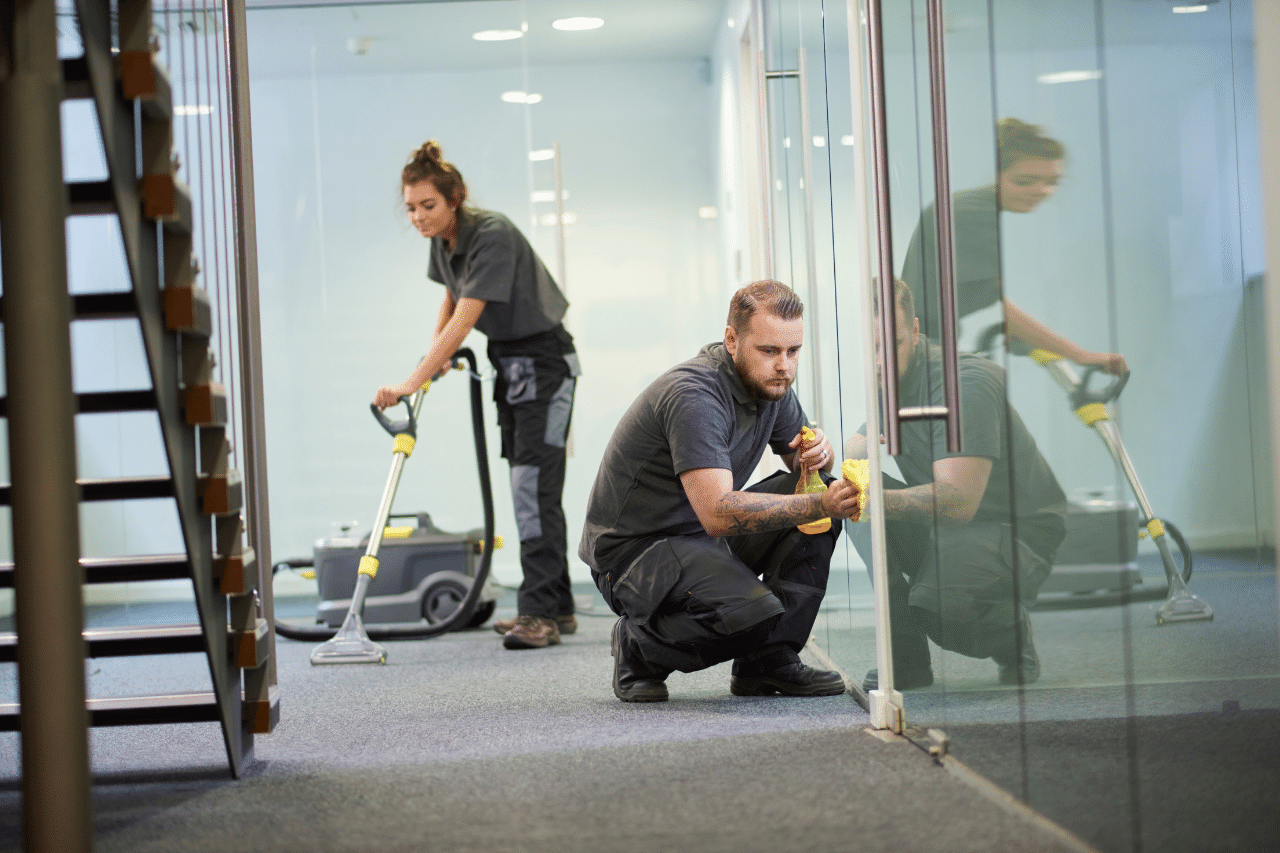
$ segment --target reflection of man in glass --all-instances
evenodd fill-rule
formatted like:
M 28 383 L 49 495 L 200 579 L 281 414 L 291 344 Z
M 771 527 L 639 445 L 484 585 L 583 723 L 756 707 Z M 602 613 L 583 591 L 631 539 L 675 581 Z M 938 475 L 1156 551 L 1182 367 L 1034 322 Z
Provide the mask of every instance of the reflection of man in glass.
M 809 536 L 796 526 L 822 518 L 845 519 L 859 512 L 859 490 L 841 477 L 821 492 L 795 494 L 801 473 L 830 469 L 834 455 L 822 430 L 801 434 L 807 421 L 792 387 L 803 340 L 803 306 L 797 295 L 780 282 L 762 281 L 740 289 L 732 299 L 724 339 L 658 377 L 626 411 L 607 446 L 588 503 L 580 552 L 606 602 L 620 617 L 613 630 L 614 693 L 623 702 L 659 702 L 669 698 L 665 678 L 674 670 L 692 672 L 733 659 L 730 691 L 736 695 L 826 696 L 845 692 L 840 674 L 803 665 L 797 654 L 809 638 L 823 596 L 839 526 Z M 768 446 L 789 469 L 744 488 Z
M 1002 301 L 1007 336 L 1034 348 L 1047 350 L 1082 365 L 1096 365 L 1115 375 L 1126 373 L 1127 365 L 1122 354 L 1090 351 L 1057 334 L 1002 295 L 998 212 L 1029 213 L 1054 193 L 1062 174 L 1065 149 L 1061 143 L 1043 135 L 1040 128 L 1008 117 L 998 122 L 998 183 L 959 192 L 952 196 L 957 319 Z M 932 205 L 925 210 L 909 244 L 901 276 L 911 287 L 918 311 L 923 318 L 926 336 L 935 342 L 940 339 L 938 303 L 936 213 Z
M 1003 369 L 985 358 L 961 353 L 959 365 L 962 455 L 947 452 L 945 423 L 938 421 L 907 421 L 901 425 L 901 454 L 895 458 L 906 483 L 886 476 L 884 497 L 895 686 L 898 690 L 930 685 L 933 679 L 927 636 L 944 649 L 997 662 L 1002 683 L 1028 683 L 1037 679 L 1041 668 L 1033 643 L 1028 609 L 1050 570 L 1055 553 L 1064 536 L 1065 495 L 1017 413 L 1006 402 Z M 928 405 L 942 399 L 941 349 L 921 335 L 910 288 L 899 280 L 895 289 L 900 404 L 905 407 Z M 855 434 L 845 446 L 847 458 L 867 458 L 867 435 Z M 866 524 L 854 529 L 854 543 L 869 566 L 870 556 Z M 863 684 L 870 690 L 877 685 L 874 670 Z

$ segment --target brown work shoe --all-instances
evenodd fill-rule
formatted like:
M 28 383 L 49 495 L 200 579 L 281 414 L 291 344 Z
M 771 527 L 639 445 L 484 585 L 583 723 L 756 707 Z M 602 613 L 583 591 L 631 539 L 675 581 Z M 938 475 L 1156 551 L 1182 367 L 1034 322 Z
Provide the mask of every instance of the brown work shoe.
M 557 627 L 561 635 L 576 633 L 578 625 L 574 614 L 556 616 Z M 512 619 L 496 620 L 492 623 L 492 627 L 497 633 L 505 635 L 516 625 L 517 617 Z
M 512 628 L 504 635 L 503 644 L 506 649 L 524 649 L 541 648 L 561 642 L 560 632 L 555 620 L 546 617 L 522 615 L 516 619 Z

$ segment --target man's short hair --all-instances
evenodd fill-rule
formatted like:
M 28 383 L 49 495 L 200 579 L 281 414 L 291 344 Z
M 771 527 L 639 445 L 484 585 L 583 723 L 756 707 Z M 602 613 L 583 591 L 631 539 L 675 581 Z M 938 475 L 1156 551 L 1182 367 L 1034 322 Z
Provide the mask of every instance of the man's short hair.
M 902 311 L 905 323 L 909 325 L 916 318 L 914 296 L 910 286 L 900 279 L 895 278 L 894 289 L 894 297 L 895 305 Z M 878 316 L 880 301 L 878 286 L 878 280 L 873 279 L 873 305 Z
M 763 310 L 769 314 L 783 320 L 795 320 L 803 315 L 804 306 L 797 294 L 785 284 L 775 280 L 760 280 L 740 288 L 731 299 L 727 323 L 739 335 L 744 334 L 757 310 Z

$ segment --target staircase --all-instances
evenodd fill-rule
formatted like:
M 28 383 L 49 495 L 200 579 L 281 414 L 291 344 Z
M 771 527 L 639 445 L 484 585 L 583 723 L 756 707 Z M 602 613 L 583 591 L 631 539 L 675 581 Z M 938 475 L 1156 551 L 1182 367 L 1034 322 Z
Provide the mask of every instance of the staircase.
M 65 99 L 89 99 L 96 107 L 109 173 L 107 181 L 66 184 L 68 216 L 117 216 L 133 290 L 71 296 L 72 322 L 136 318 L 141 328 L 152 388 L 75 394 L 75 411 L 80 414 L 153 411 L 158 415 L 169 475 L 77 481 L 82 502 L 169 498 L 175 503 L 186 553 L 80 559 L 84 584 L 111 584 L 189 579 L 200 623 L 87 630 L 82 635 L 88 657 L 204 653 L 213 684 L 188 693 L 95 699 L 86 702 L 90 726 L 207 722 L 221 725 L 232 775 L 238 777 L 252 754 L 254 735 L 271 732 L 280 715 L 274 688 L 269 590 L 264 613 L 262 572 L 246 539 L 243 477 L 229 465 L 228 390 L 214 379 L 213 312 L 193 254 L 191 192 L 178 180 L 172 150 L 173 99 L 166 72 L 155 60 L 151 44 L 151 0 L 120 0 L 116 9 L 103 0 L 75 0 L 85 55 L 61 61 Z M 0 705 L 0 731 L 19 731 L 23 721 L 19 705 Z M 0 634 L 0 661 L 16 661 L 19 636 Z M 39 566 L 0 565 L 0 587 L 14 587 L 15 571 L 40 571 Z M 0 485 L 0 505 L 15 498 L 9 485 Z M 0 416 L 9 417 L 8 401 L 0 398 Z

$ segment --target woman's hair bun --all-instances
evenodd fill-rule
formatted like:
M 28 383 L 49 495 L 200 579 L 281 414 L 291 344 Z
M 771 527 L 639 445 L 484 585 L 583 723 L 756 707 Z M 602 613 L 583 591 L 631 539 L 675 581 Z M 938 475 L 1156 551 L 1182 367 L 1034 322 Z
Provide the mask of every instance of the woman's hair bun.
M 418 161 L 438 165 L 442 162 L 442 149 L 439 143 L 435 140 L 428 140 L 415 152 L 414 159 Z

